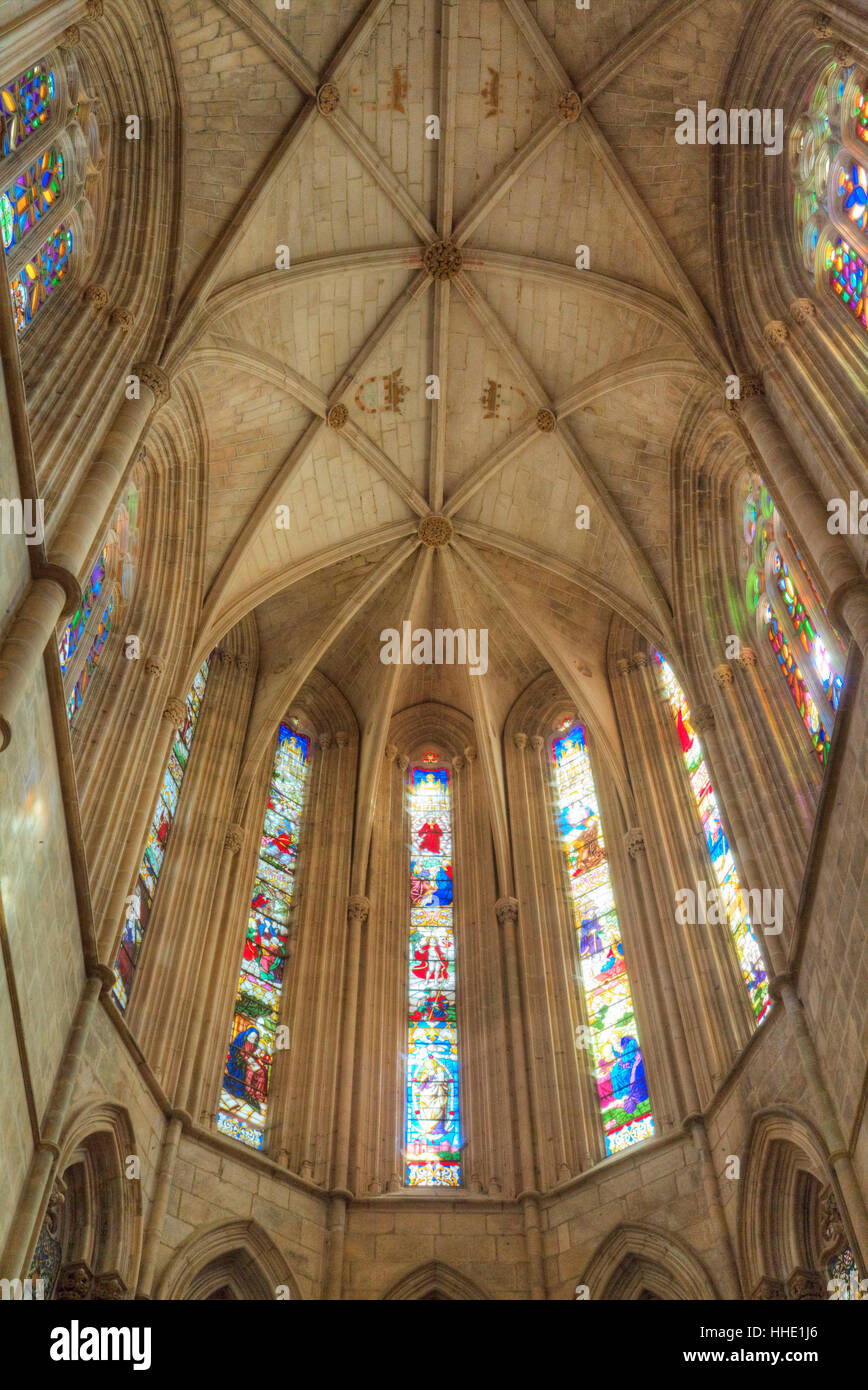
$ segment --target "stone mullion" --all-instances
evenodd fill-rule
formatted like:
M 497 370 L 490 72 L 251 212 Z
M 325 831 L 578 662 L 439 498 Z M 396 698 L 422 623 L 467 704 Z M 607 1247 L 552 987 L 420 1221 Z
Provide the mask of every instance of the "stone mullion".
M 548 976 L 554 984 L 550 1001 L 558 1095 L 562 1098 L 561 1115 L 565 1159 L 557 1175 L 561 1181 L 587 1168 L 603 1156 L 599 1109 L 593 1072 L 586 1064 L 590 1054 L 576 1047 L 576 1027 L 585 1017 L 580 958 L 572 908 L 565 879 L 564 854 L 556 841 L 553 819 L 554 786 L 548 739 L 537 733 L 530 738 L 530 750 L 523 755 L 534 771 L 530 780 L 534 843 L 538 846 L 540 897 L 550 929 L 543 932 L 543 946 L 548 962 Z
M 674 745 L 671 714 L 663 705 L 652 667 L 644 656 L 634 664 L 624 663 L 621 672 L 630 712 L 628 758 L 631 771 L 643 766 L 647 776 L 633 779 L 640 824 L 656 826 L 657 834 L 646 841 L 649 877 L 658 916 L 659 939 L 663 942 L 662 975 L 665 1011 L 672 1040 L 671 1050 L 683 1103 L 692 1110 L 709 1099 L 730 1058 L 733 1044 L 721 1051 L 715 1011 L 712 1003 L 716 982 L 712 952 L 697 938 L 697 927 L 676 922 L 676 888 L 694 886 L 710 873 L 701 847 L 704 841 L 679 751 Z
M 488 1141 L 493 1131 L 487 1128 L 486 1101 L 486 1062 L 484 1040 L 489 1026 L 477 921 L 472 903 L 472 881 L 478 877 L 478 869 L 471 850 L 472 837 L 470 791 L 464 775 L 465 759 L 460 754 L 452 759 L 451 773 L 453 836 L 453 924 L 456 970 L 456 1019 L 459 1065 L 459 1112 L 462 1141 L 461 1158 L 462 1186 L 476 1191 L 492 1170 L 488 1152 Z
M 184 1023 L 188 1023 L 196 1003 L 198 975 L 213 948 L 211 939 L 219 926 L 210 911 L 224 847 L 225 830 L 232 813 L 232 798 L 240 762 L 251 697 L 246 655 L 238 658 L 230 651 L 219 647 L 215 654 L 170 837 L 152 913 L 141 952 L 127 1017 L 167 1095 L 173 1096 L 187 1041 Z
M 533 791 L 536 780 L 524 761 L 528 735 L 516 732 L 512 739 L 514 751 L 508 750 L 508 760 L 511 765 L 510 799 L 516 887 L 521 912 L 512 929 L 516 949 L 517 981 L 510 985 L 510 1009 L 518 1010 L 517 1021 L 525 1032 L 530 1120 L 534 1136 L 549 1136 L 549 1144 L 535 1152 L 539 1182 L 544 1189 L 553 1186 L 565 1173 L 567 1166 L 549 1002 L 548 959 L 539 907 L 542 885 L 546 880 L 545 865 L 540 865 L 537 854 L 538 820 L 535 814 Z M 530 1179 L 523 1159 L 523 1183 Z

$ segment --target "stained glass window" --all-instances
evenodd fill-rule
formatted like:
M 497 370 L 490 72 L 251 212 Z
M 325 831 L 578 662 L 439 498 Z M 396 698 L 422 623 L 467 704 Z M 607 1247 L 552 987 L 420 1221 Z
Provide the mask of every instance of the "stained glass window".
M 4 249 L 7 253 L 21 241 L 58 199 L 64 174 L 63 156 L 54 149 L 49 149 L 33 164 L 19 175 L 0 196 L 0 230 Z
M 556 814 L 558 835 L 565 858 L 575 927 L 578 935 L 582 987 L 587 1018 L 587 1041 L 593 1064 L 607 1156 L 654 1135 L 654 1125 L 644 1066 L 595 787 L 583 727 L 576 725 L 552 743 L 557 792 Z
M 55 77 L 46 64 L 41 62 L 34 64 L 25 72 L 0 90 L 0 158 L 5 158 L 17 150 L 28 136 L 45 124 L 50 114 L 51 103 L 55 94 Z
M 760 632 L 770 645 L 800 717 L 807 730 L 820 763 L 825 766 L 843 685 L 845 648 L 826 611 L 802 559 L 760 478 L 750 480 L 743 506 L 744 527 L 742 556 L 746 567 L 745 597 L 749 615 L 755 613 Z
M 807 109 L 796 122 L 790 135 L 790 168 L 794 192 L 794 228 L 799 250 L 818 285 L 823 280 L 852 316 L 867 329 L 865 268 L 868 260 L 868 172 L 862 161 L 868 141 L 868 106 L 863 78 L 851 66 L 845 67 L 836 60 L 825 67 L 807 103 Z
M 157 885 L 163 864 L 166 848 L 193 742 L 212 659 L 212 652 L 200 668 L 186 697 L 184 718 L 174 737 L 172 749 L 159 794 L 134 891 L 127 903 L 127 913 L 122 937 L 114 967 L 115 980 L 112 996 L 121 1012 L 125 1011 L 128 1004 L 136 967 L 152 910 Z
M 17 333 L 21 333 L 27 327 L 53 290 L 68 272 L 70 268 L 73 240 L 71 231 L 61 224 L 39 250 L 9 282 Z
M 270 784 L 235 1005 L 234 1014 L 217 1119 L 218 1130 L 256 1149 L 262 1148 L 286 954 L 287 935 L 294 890 L 301 815 L 308 770 L 309 739 L 281 723 Z
M 84 664 L 67 702 L 67 716 L 70 721 L 81 706 L 87 685 L 101 655 L 109 634 L 115 607 L 115 596 L 112 594 L 99 622 L 93 641 Z
M 835 1256 L 827 1265 L 827 1273 L 830 1298 L 839 1301 L 862 1301 L 866 1296 L 861 1287 L 862 1282 L 852 1249 L 847 1246 Z
M 59 644 L 59 656 L 61 671 L 64 675 L 84 633 L 94 605 L 101 595 L 106 574 L 109 552 L 106 545 L 100 555 L 83 590 L 81 600 L 75 614 L 66 627 Z
M 406 1081 L 407 1091 L 405 1139 L 406 1181 L 410 1187 L 455 1186 L 461 1185 L 461 1149 L 453 902 L 451 790 L 449 769 L 429 765 L 412 768 L 410 790 L 409 1003 Z
M 769 992 L 764 961 L 746 907 L 730 846 L 723 827 L 719 808 L 698 736 L 692 727 L 690 710 L 685 695 L 668 663 L 655 651 L 655 658 L 659 666 L 661 683 L 675 723 L 693 796 L 701 822 L 715 879 L 726 914 L 730 934 L 755 1018 L 758 1023 L 764 1019 L 769 1009 Z

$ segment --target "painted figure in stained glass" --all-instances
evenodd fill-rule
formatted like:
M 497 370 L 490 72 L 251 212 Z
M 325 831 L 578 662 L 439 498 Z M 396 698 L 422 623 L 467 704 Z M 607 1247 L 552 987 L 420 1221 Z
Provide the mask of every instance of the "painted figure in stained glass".
M 556 827 L 565 859 L 574 920 L 578 935 L 582 987 L 590 1033 L 590 1046 L 603 1125 L 606 1152 L 610 1155 L 654 1134 L 654 1126 L 614 898 L 596 794 L 582 726 L 575 726 L 551 744 L 557 786 Z

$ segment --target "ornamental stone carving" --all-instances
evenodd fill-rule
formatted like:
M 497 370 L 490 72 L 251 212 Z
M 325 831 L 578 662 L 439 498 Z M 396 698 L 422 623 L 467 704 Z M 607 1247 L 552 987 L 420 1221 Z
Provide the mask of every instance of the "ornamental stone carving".
M 723 687 L 733 685 L 733 676 L 731 668 L 728 664 L 721 664 L 713 670 L 712 675 L 713 679 L 718 686 Z
M 830 1187 L 820 1198 L 820 1237 L 823 1256 L 827 1258 L 837 1250 L 846 1240 L 846 1233 L 843 1221 L 834 1192 Z
M 398 749 L 396 745 L 392 743 L 386 745 L 384 752 L 384 756 L 388 761 L 393 762 L 396 758 L 398 753 Z
M 544 740 L 541 735 L 535 735 L 530 738 L 531 747 L 534 752 L 539 753 L 544 745 Z
M 347 914 L 348 924 L 364 925 L 368 921 L 370 909 L 370 901 L 365 896 L 357 895 L 349 898 L 347 904 Z
M 318 738 L 318 744 L 320 751 L 324 753 L 329 751 L 332 743 L 332 736 L 330 732 L 326 730 L 321 733 Z
M 64 1267 L 59 1274 L 54 1293 L 55 1300 L 66 1301 L 82 1301 L 87 1299 L 89 1295 L 93 1277 L 91 1271 L 85 1263 L 78 1262 Z
M 788 1296 L 790 1300 L 802 1301 L 825 1300 L 826 1292 L 821 1276 L 815 1270 L 804 1268 L 797 1268 L 791 1273 L 787 1282 Z
M 335 741 L 339 749 L 345 748 L 349 742 L 349 735 L 344 731 L 337 731 L 335 734 Z
M 763 1276 L 750 1296 L 752 1300 L 763 1301 L 786 1301 L 786 1294 L 783 1285 L 780 1281 Z
M 568 123 L 575 122 L 581 113 L 582 107 L 582 99 L 576 91 L 569 91 L 562 95 L 558 103 L 558 112 L 563 122 Z
M 773 320 L 766 324 L 763 330 L 763 335 L 766 342 L 770 347 L 775 348 L 787 342 L 789 338 L 789 331 L 785 323 L 780 320 Z
M 631 859 L 636 860 L 638 853 L 644 853 L 646 848 L 643 830 L 639 827 L 632 827 L 625 833 L 625 846 Z
M 134 317 L 131 311 L 122 307 L 117 307 L 111 311 L 110 320 L 112 325 L 118 327 L 122 333 L 126 333 L 130 331 L 134 324 Z
M 110 1301 L 118 1301 L 128 1299 L 128 1289 L 120 1275 L 116 1270 L 100 1274 L 94 1281 L 91 1294 L 91 1300 Z
M 147 675 L 153 678 L 158 678 L 164 673 L 164 664 L 159 658 L 149 657 L 144 661 L 144 668 Z
M 451 764 L 456 771 L 460 771 L 464 767 L 465 763 L 464 757 L 459 754 L 452 757 Z
M 169 378 L 164 370 L 152 363 L 136 363 L 133 368 L 133 372 L 138 376 L 140 381 L 153 393 L 155 400 L 155 409 L 158 409 L 168 401 L 170 396 L 170 385 Z
M 335 83 L 327 82 L 319 87 L 316 94 L 316 101 L 317 107 L 321 114 L 329 115 L 337 109 L 341 101 L 340 89 Z
M 554 431 L 556 426 L 556 418 L 553 412 L 546 408 L 542 408 L 537 411 L 536 418 L 536 424 L 541 433 L 550 433 Z
M 346 425 L 349 415 L 347 406 L 342 402 L 338 402 L 329 409 L 326 416 L 326 421 L 329 427 L 336 430 L 340 430 Z
M 420 519 L 418 526 L 418 536 L 422 543 L 428 547 L 438 549 L 448 544 L 452 538 L 454 529 L 451 521 L 448 517 L 437 514 L 431 514 Z
M 805 298 L 800 298 L 793 301 L 790 307 L 790 313 L 793 320 L 796 324 L 800 326 L 817 319 L 817 308 L 815 304 L 812 300 Z
M 62 49 L 71 50 L 79 46 L 81 39 L 81 33 L 78 25 L 73 24 L 64 29 L 60 37 L 59 44 Z
M 835 47 L 834 54 L 836 62 L 842 67 L 846 68 L 851 66 L 855 61 L 855 54 L 853 49 L 845 42 L 839 42 Z
M 224 839 L 224 847 L 230 854 L 235 855 L 241 852 L 244 841 L 244 831 L 241 825 L 234 824 L 229 826 L 226 831 Z
M 815 37 L 819 39 L 828 39 L 832 37 L 833 33 L 833 22 L 830 16 L 824 13 L 816 13 L 812 27 L 812 32 Z
M 86 287 L 83 293 L 83 297 L 86 303 L 97 309 L 102 309 L 109 303 L 109 295 L 108 291 L 103 285 L 93 284 Z
M 519 751 L 523 752 L 527 746 L 528 736 L 522 732 L 518 732 L 513 735 L 513 741 L 514 745 Z
M 741 399 L 746 400 L 757 398 L 764 397 L 765 393 L 764 383 L 760 376 L 750 376 L 742 379 L 741 384 Z
M 423 253 L 422 262 L 425 269 L 435 280 L 452 280 L 460 271 L 462 267 L 462 254 L 460 248 L 452 242 L 443 240 L 432 243 L 426 247 Z
M 697 733 L 709 732 L 715 728 L 715 719 L 713 711 L 710 705 L 706 704 L 701 704 L 693 711 L 690 722 Z
M 495 905 L 495 910 L 498 924 L 502 927 L 509 923 L 515 924 L 518 918 L 519 906 L 518 900 L 512 897 L 505 897 L 498 900 Z
M 176 728 L 180 727 L 184 720 L 186 712 L 186 707 L 184 701 L 174 697 L 170 697 L 167 701 L 163 711 L 162 717 L 168 721 Z
M 745 669 L 755 667 L 757 662 L 757 657 L 755 652 L 752 648 L 746 647 L 741 647 L 739 654 L 736 659 L 738 665 Z
M 95 20 L 103 18 L 104 8 L 103 0 L 86 0 L 86 13 L 88 18 Z
M 464 755 L 468 763 L 472 765 L 476 761 L 477 755 L 477 751 L 473 745 L 467 745 L 464 750 Z

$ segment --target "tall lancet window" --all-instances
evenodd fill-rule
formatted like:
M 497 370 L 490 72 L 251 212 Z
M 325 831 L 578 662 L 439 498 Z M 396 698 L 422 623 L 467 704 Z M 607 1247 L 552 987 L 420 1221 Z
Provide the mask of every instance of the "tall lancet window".
M 771 647 L 794 704 L 821 764 L 825 766 L 843 685 L 846 647 L 829 618 L 800 554 L 761 479 L 752 477 L 743 506 L 743 559 L 745 567 L 745 598 L 749 615 L 754 613 L 758 632 Z
M 825 67 L 807 100 L 806 108 L 791 130 L 789 150 L 790 170 L 794 194 L 794 227 L 799 251 L 818 288 L 832 294 L 864 329 L 868 329 L 868 284 L 865 279 L 868 262 L 868 83 L 864 72 L 835 60 Z
M 159 794 L 134 891 L 126 902 L 126 917 L 123 934 L 114 967 L 115 981 L 112 996 L 121 1013 L 126 1010 L 143 941 L 151 914 L 171 828 L 177 809 L 182 783 L 188 763 L 212 659 L 212 652 L 198 671 L 185 701 L 184 717 L 174 736 L 172 749 Z
M 579 1044 L 588 1050 L 593 1062 L 607 1155 L 613 1154 L 654 1135 L 654 1124 L 601 822 L 598 801 L 583 728 L 576 724 L 551 744 L 557 788 L 557 831 L 565 859 L 575 926 L 578 934 L 582 985 L 587 1023 L 580 1026 Z
M 769 994 L 765 964 L 747 910 L 731 850 L 723 828 L 719 808 L 699 739 L 692 726 L 689 704 L 671 668 L 658 652 L 654 655 L 659 666 L 661 685 L 675 721 L 693 796 L 700 818 L 718 891 L 753 1012 L 758 1023 L 764 1019 L 769 1009 Z
M 282 723 L 269 788 L 230 1038 L 217 1119 L 218 1130 L 258 1150 L 263 1147 L 270 1078 L 275 1048 L 280 1045 L 278 1021 L 290 914 L 294 892 L 300 823 L 308 770 L 309 739 Z
M 412 768 L 409 805 L 411 830 L 408 1045 L 407 1050 L 407 1099 L 405 1145 L 407 1184 L 414 1187 L 461 1185 L 460 1124 L 452 863 L 452 825 L 450 775 L 447 768 L 425 765 Z

